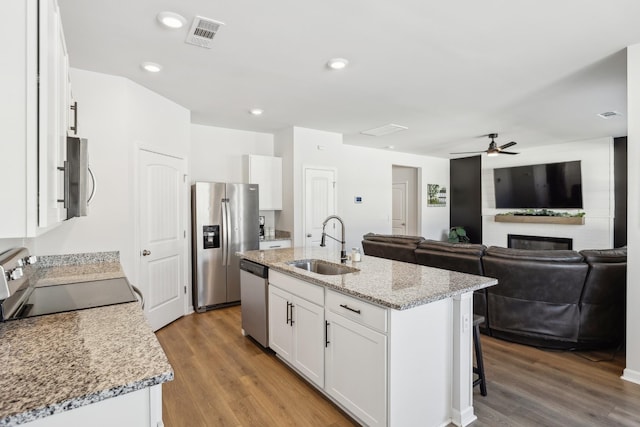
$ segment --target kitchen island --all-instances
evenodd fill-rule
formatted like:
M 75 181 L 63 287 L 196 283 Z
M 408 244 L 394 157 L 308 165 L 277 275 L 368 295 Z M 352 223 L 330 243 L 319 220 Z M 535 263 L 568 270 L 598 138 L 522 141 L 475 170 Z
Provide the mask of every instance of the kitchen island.
M 457 425 L 467 425 L 475 420 L 472 401 L 472 291 L 497 284 L 495 279 L 471 275 L 363 255 L 361 262 L 346 262 L 351 272 L 333 275 L 320 274 L 290 265 L 296 260 L 338 263 L 338 253 L 322 248 L 291 248 L 268 251 L 248 251 L 241 254 L 246 259 L 269 267 L 269 345 L 279 357 L 360 422 L 366 425 L 393 426 L 441 426 L 452 422 Z
M 0 324 L 0 355 L 3 365 L 0 380 L 0 426 L 26 425 L 31 426 L 106 426 L 111 425 L 134 426 L 155 426 L 162 421 L 161 384 L 173 379 L 173 371 L 138 302 L 127 303 L 8 321 Z M 40 286 L 124 277 L 116 252 L 106 253 L 41 258 L 36 266 L 28 266 L 26 274 Z

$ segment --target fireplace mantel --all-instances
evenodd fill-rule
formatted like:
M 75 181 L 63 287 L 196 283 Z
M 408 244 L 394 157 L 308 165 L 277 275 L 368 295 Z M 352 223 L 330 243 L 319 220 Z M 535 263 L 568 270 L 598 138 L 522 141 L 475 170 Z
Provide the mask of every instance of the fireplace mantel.
M 553 224 L 576 225 L 585 225 L 585 217 L 573 217 L 551 216 L 543 216 L 511 215 L 495 215 L 494 220 L 497 222 L 522 223 L 534 223 Z

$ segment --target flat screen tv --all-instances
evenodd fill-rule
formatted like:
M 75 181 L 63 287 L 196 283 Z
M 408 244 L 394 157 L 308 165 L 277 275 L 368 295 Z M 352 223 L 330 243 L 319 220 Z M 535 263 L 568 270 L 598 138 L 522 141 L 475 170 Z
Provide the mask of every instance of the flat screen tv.
M 580 161 L 565 162 L 533 165 L 494 169 L 494 177 L 496 208 L 520 209 L 539 208 L 583 208 L 581 178 L 581 165 Z

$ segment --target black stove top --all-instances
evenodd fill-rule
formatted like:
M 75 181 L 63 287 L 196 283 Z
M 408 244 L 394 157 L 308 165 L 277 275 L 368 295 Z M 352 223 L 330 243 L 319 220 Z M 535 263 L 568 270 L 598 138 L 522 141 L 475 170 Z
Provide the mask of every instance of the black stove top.
M 37 270 L 33 264 L 37 264 L 37 258 L 29 255 L 27 248 L 16 248 L 0 254 L 0 321 L 20 319 L 30 317 L 65 312 L 138 301 L 133 289 L 125 277 L 45 286 L 37 286 Z
M 65 312 L 138 301 L 125 277 L 101 280 L 40 287 L 34 287 L 28 298 L 11 318 L 18 319 L 41 315 Z

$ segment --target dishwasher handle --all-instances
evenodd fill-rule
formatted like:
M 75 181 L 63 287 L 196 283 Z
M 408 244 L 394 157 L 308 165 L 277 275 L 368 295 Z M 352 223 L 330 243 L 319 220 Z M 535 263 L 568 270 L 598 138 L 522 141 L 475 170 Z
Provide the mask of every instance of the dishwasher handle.
M 245 259 L 240 259 L 240 270 L 246 271 L 252 274 L 261 278 L 268 278 L 268 267 Z

